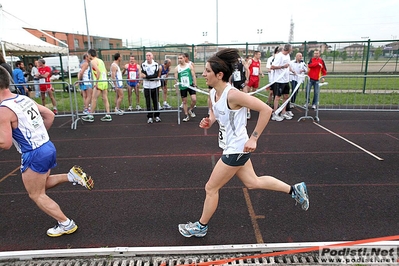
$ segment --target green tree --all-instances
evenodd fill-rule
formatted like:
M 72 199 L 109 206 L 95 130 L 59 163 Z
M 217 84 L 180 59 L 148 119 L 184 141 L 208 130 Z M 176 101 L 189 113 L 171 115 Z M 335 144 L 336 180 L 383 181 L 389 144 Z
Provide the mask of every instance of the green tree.
M 346 51 L 342 51 L 340 55 L 343 61 L 345 61 L 346 60 L 348 56 L 347 57 L 347 52 Z
M 378 60 L 378 59 L 382 54 L 382 49 L 383 48 L 379 47 L 374 51 L 374 59 L 377 60 Z
M 354 57 L 353 57 L 355 61 L 359 58 L 358 52 L 355 52 Z

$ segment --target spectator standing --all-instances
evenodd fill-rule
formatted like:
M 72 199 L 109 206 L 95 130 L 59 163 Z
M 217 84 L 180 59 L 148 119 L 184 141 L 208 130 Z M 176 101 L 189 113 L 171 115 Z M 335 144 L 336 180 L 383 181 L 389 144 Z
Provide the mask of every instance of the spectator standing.
M 122 115 L 123 115 L 123 111 L 119 108 L 123 100 L 124 95 L 123 92 L 123 88 L 122 73 L 119 66 L 121 59 L 120 53 L 115 53 L 113 62 L 111 65 L 111 82 L 112 86 L 116 93 L 115 104 L 115 114 Z
M 167 99 L 167 95 L 168 91 L 167 84 L 168 80 L 167 79 L 170 71 L 171 61 L 170 59 L 165 59 L 164 63 L 161 66 L 161 84 L 163 95 L 163 103 L 162 108 L 167 109 L 171 109 L 171 106 L 168 104 Z
M 234 87 L 240 90 L 243 90 L 245 86 L 245 82 L 249 77 L 249 70 L 248 70 L 246 62 L 241 59 L 243 58 L 239 58 L 237 63 L 234 65 L 234 69 L 233 73 L 231 77 L 231 82 L 233 86 Z
M 246 86 L 244 87 L 243 91 L 247 93 L 252 91 L 258 88 L 259 86 L 259 76 L 260 74 L 263 78 L 265 76 L 264 75 L 261 69 L 261 62 L 260 58 L 261 56 L 261 52 L 259 51 L 254 51 L 254 53 L 253 58 L 248 60 L 249 77 L 250 78 L 244 82 L 246 82 Z M 250 119 L 251 117 L 250 109 L 247 109 L 247 119 Z
M 296 100 L 296 97 L 298 92 L 297 90 L 294 94 L 294 90 L 298 83 L 298 75 L 302 75 L 306 73 L 307 73 L 308 69 L 306 65 L 302 59 L 303 59 L 302 53 L 297 53 L 294 60 L 291 61 L 290 65 L 293 72 L 291 73 L 290 74 L 290 79 L 292 92 L 291 103 L 294 104 Z
M 153 54 L 150 52 L 146 52 L 146 59 L 141 65 L 141 76 L 144 80 L 143 81 L 143 85 L 144 93 L 146 100 L 146 105 L 147 111 L 158 111 L 159 103 L 158 98 L 158 94 L 159 88 L 161 84 L 159 79 L 161 75 L 161 69 L 158 63 L 153 58 Z M 160 116 L 160 112 L 147 112 L 147 119 L 148 117 L 147 123 L 153 123 L 155 116 L 155 122 L 161 122 Z
M 24 69 L 24 63 L 18 60 L 18 61 L 15 62 L 15 67 L 12 73 L 13 75 L 14 83 L 17 84 L 25 84 L 26 82 L 23 69 Z M 26 86 L 27 85 L 19 85 L 15 86 L 18 88 L 20 94 L 23 95 L 29 95 L 29 91 Z
M 78 80 L 81 81 L 79 84 L 83 99 L 84 103 L 84 108 L 83 112 L 85 115 L 89 115 L 91 110 L 90 109 L 91 101 L 93 92 L 92 85 L 92 80 L 91 75 L 92 73 L 89 60 L 87 54 L 83 54 L 83 59 L 80 65 L 80 71 L 78 74 Z
M 38 72 L 36 76 L 39 80 L 39 86 L 41 95 L 42 105 L 45 106 L 46 104 L 46 93 L 47 93 L 51 101 L 53 106 L 53 110 L 54 114 L 58 114 L 56 100 L 54 94 L 54 89 L 50 83 L 50 79 L 52 71 L 50 67 L 45 65 L 45 60 L 43 59 L 38 59 Z M 46 83 L 48 84 L 43 84 Z
M 268 74 L 269 83 L 272 83 L 274 80 L 274 71 L 271 67 L 272 64 L 274 60 L 276 54 L 278 54 L 281 50 L 282 49 L 278 46 L 277 46 L 274 51 L 273 55 L 268 58 L 266 65 L 266 67 Z M 274 93 L 273 95 L 274 88 L 276 84 L 274 83 L 266 90 L 269 90 L 268 105 L 272 107 L 273 109 L 274 105 Z
M 273 91 L 274 97 L 274 111 L 272 116 L 272 120 L 278 121 L 282 121 L 284 119 L 291 120 L 294 114 L 290 113 L 289 105 L 284 107 L 281 115 L 278 115 L 274 112 L 278 109 L 281 96 L 283 96 L 283 100 L 285 101 L 288 99 L 290 91 L 289 81 L 290 61 L 290 54 L 292 50 L 292 46 L 289 44 L 285 44 L 282 51 L 277 54 L 274 59 L 271 67 L 274 71 L 274 76 L 273 78 L 275 82 L 274 93 Z
M 187 122 L 192 118 L 197 117 L 193 110 L 196 104 L 196 91 L 188 87 L 191 86 L 196 86 L 196 78 L 193 65 L 186 63 L 185 58 L 183 53 L 178 56 L 178 64 L 175 68 L 174 75 L 179 87 L 180 93 L 182 99 L 183 109 L 185 116 L 182 120 L 183 122 Z M 191 98 L 190 108 L 188 108 L 187 103 L 187 97 L 189 93 Z
M 320 52 L 317 48 L 316 50 L 315 48 L 313 56 L 310 60 L 308 64 L 309 71 L 308 74 L 310 81 L 310 83 L 307 90 L 306 91 L 306 96 L 307 102 L 310 97 L 310 93 L 312 86 L 314 89 L 314 94 L 312 102 L 312 109 L 316 109 L 318 107 L 319 101 L 319 96 L 320 90 L 319 81 L 324 82 L 324 77 L 322 77 L 327 75 L 327 69 L 324 61 L 320 56 Z M 308 101 L 305 105 L 306 109 L 309 103 Z
M 35 96 L 36 98 L 40 97 L 39 79 L 37 76 L 38 76 L 38 60 L 34 61 L 34 64 L 31 70 L 31 75 L 33 79 L 34 84 Z
M 136 63 L 135 56 L 131 55 L 133 56 L 130 56 L 129 63 L 125 65 L 122 75 L 124 75 L 127 71 L 127 80 L 128 102 L 129 104 L 128 111 L 133 111 L 132 102 L 132 90 L 134 89 L 135 94 L 136 98 L 136 110 L 138 111 L 142 110 L 141 106 L 140 105 L 140 98 L 139 89 L 140 81 L 138 80 L 140 76 L 140 66 Z
M 105 107 L 106 115 L 99 120 L 105 122 L 109 122 L 113 120 L 110 114 L 110 107 L 108 97 L 108 87 L 107 70 L 104 63 L 101 59 L 97 57 L 97 52 L 93 49 L 89 49 L 87 53 L 88 54 L 88 58 L 91 64 L 92 76 L 95 81 L 93 87 L 93 93 L 91 101 L 91 109 L 90 114 L 82 117 L 82 120 L 88 122 L 94 122 L 94 116 L 92 115 L 96 110 L 97 100 L 101 93 L 103 103 Z

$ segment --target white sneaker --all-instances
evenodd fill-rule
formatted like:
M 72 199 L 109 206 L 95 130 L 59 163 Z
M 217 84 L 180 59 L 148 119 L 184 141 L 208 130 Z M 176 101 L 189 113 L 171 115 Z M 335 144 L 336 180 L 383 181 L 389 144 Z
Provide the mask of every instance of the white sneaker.
M 316 109 L 316 105 L 313 104 L 312 107 L 312 109 Z
M 141 106 L 140 105 L 136 105 L 136 110 L 138 111 L 142 110 Z
M 190 118 L 188 114 L 186 117 L 182 119 L 183 122 L 187 122 L 191 119 Z
M 115 108 L 115 114 L 119 115 L 123 115 L 125 113 L 123 111 L 117 108 Z
M 161 122 L 161 121 L 160 117 L 155 117 L 155 122 L 158 122 L 156 123 L 160 122 Z
M 183 103 L 178 107 L 181 109 L 183 109 Z
M 162 110 L 163 108 L 158 101 L 158 110 Z
M 275 121 L 280 121 L 284 120 L 284 117 L 280 116 L 281 115 L 277 115 L 274 113 L 273 112 L 272 117 L 271 119 Z
M 77 183 L 82 186 L 85 187 L 90 190 L 94 187 L 94 180 L 83 171 L 82 167 L 75 165 L 70 170 L 68 174 L 69 177 L 73 177 L 70 179 L 74 180 L 72 181 L 75 185 Z
M 166 101 L 163 105 L 163 108 L 166 109 L 171 109 L 172 108 Z
M 292 116 L 288 115 L 286 111 L 283 115 L 282 113 L 282 117 L 288 120 L 291 120 L 292 118 Z
M 148 118 L 147 123 L 149 124 L 153 123 L 153 118 Z
M 63 225 L 59 223 L 52 228 L 48 229 L 47 234 L 48 236 L 52 237 L 56 237 L 60 236 L 64 234 L 70 234 L 74 232 L 78 229 L 78 227 L 73 220 L 70 220 L 70 223 L 66 226 Z
M 128 111 L 133 111 L 133 110 L 132 106 L 129 106 L 128 109 Z
M 288 115 L 292 117 L 294 117 L 294 113 L 293 115 L 292 111 L 288 111 L 286 112 L 287 114 Z
M 196 114 L 191 110 L 189 110 L 188 113 L 192 118 L 195 118 L 196 116 Z

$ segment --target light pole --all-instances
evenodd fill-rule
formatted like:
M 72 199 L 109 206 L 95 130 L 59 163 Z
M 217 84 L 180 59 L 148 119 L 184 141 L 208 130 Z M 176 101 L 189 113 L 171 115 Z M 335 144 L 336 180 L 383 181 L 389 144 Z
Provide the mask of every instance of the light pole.
M 261 35 L 263 33 L 263 29 L 257 29 L 257 34 L 259 34 L 259 41 L 260 43 Z
M 216 0 L 216 45 L 217 45 L 216 50 L 218 53 L 218 43 L 219 45 L 218 38 L 218 0 Z
M 88 21 L 87 17 L 86 4 L 86 0 L 82 0 L 84 1 L 84 9 L 85 13 L 86 25 L 87 34 L 88 42 L 88 49 L 91 49 L 91 44 L 89 32 Z
M 263 33 L 263 29 L 257 29 L 257 33 L 259 36 L 259 41 L 258 48 L 259 46 L 258 50 L 261 50 L 260 41 L 261 43 L 261 34 Z

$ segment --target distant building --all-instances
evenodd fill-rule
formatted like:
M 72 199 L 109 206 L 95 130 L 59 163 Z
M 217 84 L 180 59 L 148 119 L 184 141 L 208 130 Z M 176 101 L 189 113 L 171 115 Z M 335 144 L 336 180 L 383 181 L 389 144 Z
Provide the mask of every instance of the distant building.
M 360 44 L 352 44 L 352 45 L 344 47 L 343 50 L 346 51 L 348 57 L 354 57 L 356 55 L 362 57 L 364 52 L 365 46 Z
M 386 44 L 383 48 L 383 56 L 387 57 L 391 57 L 394 56 L 399 57 L 399 42 L 394 42 L 392 43 Z

